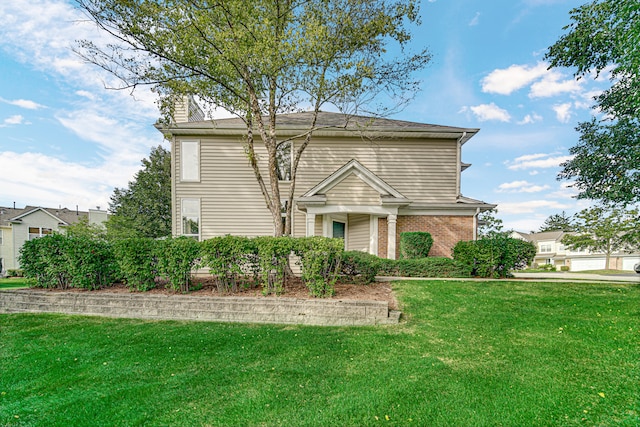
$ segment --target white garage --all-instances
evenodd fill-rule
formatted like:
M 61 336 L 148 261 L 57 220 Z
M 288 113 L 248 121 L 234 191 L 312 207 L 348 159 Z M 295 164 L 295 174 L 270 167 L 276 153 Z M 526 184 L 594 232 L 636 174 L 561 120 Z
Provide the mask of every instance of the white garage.
M 606 258 L 602 257 L 603 258 L 575 258 L 571 259 L 570 271 L 600 270 L 605 269 Z
M 624 257 L 623 260 L 622 266 L 622 270 L 634 271 L 633 270 L 633 268 L 635 264 L 640 263 L 640 257 Z

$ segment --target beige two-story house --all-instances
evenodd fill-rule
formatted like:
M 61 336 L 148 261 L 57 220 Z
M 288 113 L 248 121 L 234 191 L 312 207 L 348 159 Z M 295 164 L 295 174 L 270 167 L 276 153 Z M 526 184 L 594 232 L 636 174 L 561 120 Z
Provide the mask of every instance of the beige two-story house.
M 0 276 L 4 274 L 9 270 L 20 268 L 19 260 L 20 250 L 26 241 L 48 235 L 57 232 L 63 232 L 66 227 L 77 222 L 82 218 L 88 218 L 89 224 L 103 224 L 107 219 L 107 211 L 93 208 L 88 211 L 71 210 L 66 208 L 48 208 L 33 206 L 27 206 L 23 208 L 19 208 L 13 207 L 0 207 Z
M 405 231 L 426 231 L 432 234 L 434 241 L 430 256 L 451 256 L 451 250 L 459 240 L 475 240 L 479 213 L 496 206 L 461 195 L 461 173 L 468 165 L 462 162 L 462 148 L 479 130 L 384 119 L 376 119 L 324 112 L 319 115 L 312 141 L 305 150 L 298 168 L 293 213 L 292 236 L 343 237 L 346 250 L 359 250 L 383 257 L 397 258 L 400 234 Z M 202 240 L 227 234 L 248 236 L 273 235 L 273 222 L 244 150 L 246 127 L 240 119 L 201 120 L 201 115 L 181 112 L 181 118 L 170 125 L 156 125 L 172 143 L 172 229 L 174 235 L 189 235 Z M 285 157 L 302 142 L 294 136 L 306 133 L 312 114 L 304 112 L 277 116 L 278 137 L 294 137 L 293 143 L 286 146 Z M 289 188 L 290 162 L 283 158 L 280 165 L 281 192 L 284 198 Z M 264 176 L 268 181 L 266 151 L 257 141 L 258 160 Z
M 594 252 L 587 249 L 573 249 L 565 245 L 562 240 L 565 235 L 574 233 L 559 230 L 534 233 L 512 232 L 511 237 L 528 241 L 532 243 L 536 246 L 536 254 L 533 261 L 533 266 L 552 265 L 557 271 L 564 267 L 570 271 L 583 271 L 608 269 L 634 271 L 634 265 L 640 263 L 640 253 L 616 252 L 612 254 L 609 261 L 609 265 L 606 264 L 606 254 L 599 252 Z

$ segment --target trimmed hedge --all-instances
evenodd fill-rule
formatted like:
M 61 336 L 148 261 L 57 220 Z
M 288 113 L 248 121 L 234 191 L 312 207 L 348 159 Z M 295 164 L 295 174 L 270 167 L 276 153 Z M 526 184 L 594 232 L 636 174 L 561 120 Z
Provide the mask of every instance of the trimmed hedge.
M 210 268 L 210 273 L 214 279 L 219 292 L 237 291 L 240 286 L 247 288 L 260 285 L 260 265 L 257 245 L 255 241 L 246 237 L 227 235 L 222 237 L 216 237 L 200 242 L 202 266 Z
M 446 257 L 430 257 L 415 259 L 403 259 L 397 260 L 385 259 L 362 252 L 354 251 L 343 253 L 341 269 L 343 280 L 355 283 L 367 284 L 374 282 L 376 276 L 428 277 L 456 277 L 463 278 L 470 277 L 471 271 L 469 267 L 461 263 Z
M 108 286 L 121 279 L 131 290 L 146 291 L 156 287 L 157 279 L 162 278 L 168 280 L 168 287 L 185 292 L 189 291 L 193 270 L 199 266 L 208 267 L 216 281 L 219 291 L 238 290 L 240 286 L 262 286 L 263 294 L 281 294 L 291 273 L 289 264 L 292 253 L 299 257 L 302 270 L 302 279 L 312 296 L 324 297 L 333 295 L 335 283 L 339 274 L 344 240 L 319 237 L 302 238 L 280 237 L 264 237 L 250 238 L 234 236 L 218 237 L 201 242 L 185 237 L 157 240 L 146 238 L 131 238 L 109 241 L 84 235 L 69 236 L 56 233 L 28 242 L 23 247 L 20 259 L 27 277 L 34 279 L 36 286 L 51 288 L 81 287 L 91 289 Z
M 21 249 L 20 260 L 25 277 L 34 279 L 35 286 L 64 289 L 70 287 L 92 289 L 109 286 L 121 278 L 131 290 L 145 291 L 154 288 L 158 277 L 167 279 L 170 288 L 184 292 L 189 292 L 193 270 L 199 266 L 208 267 L 220 292 L 261 285 L 264 294 L 281 294 L 291 271 L 289 265 L 291 254 L 297 255 L 302 272 L 302 280 L 312 296 L 323 297 L 334 295 L 334 286 L 338 278 L 352 283 L 371 284 L 377 275 L 416 277 L 508 277 L 511 270 L 526 267 L 535 256 L 535 247 L 530 243 L 502 236 L 458 243 L 453 250 L 454 259 L 439 257 L 405 258 L 398 260 L 381 259 L 376 256 L 356 251 L 343 252 L 344 240 L 319 237 L 296 238 L 286 237 L 263 237 L 251 238 L 235 236 L 217 237 L 201 242 L 185 237 L 156 240 L 144 238 L 131 238 L 112 241 L 84 236 L 68 236 L 56 233 L 26 242 Z M 419 246 L 425 249 L 431 237 L 424 233 L 407 233 L 412 236 L 404 241 L 422 242 Z M 418 252 L 405 252 L 406 256 Z
M 471 275 L 486 278 L 503 278 L 510 277 L 512 270 L 524 268 L 532 262 L 536 252 L 536 248 L 532 243 L 517 239 L 501 236 L 486 238 L 475 241 L 458 242 L 453 250 L 453 256 L 455 260 L 467 266 L 471 271 Z
M 71 237 L 56 233 L 25 242 L 20 251 L 19 260 L 25 277 L 34 279 L 34 287 L 66 289 L 72 287 L 90 289 L 95 289 L 110 285 L 115 281 L 118 275 L 118 267 L 112 251 L 111 244 L 105 240 Z
M 342 253 L 341 258 L 340 272 L 342 281 L 351 283 L 364 284 L 368 284 L 374 282 L 376 277 L 381 269 L 383 259 L 371 254 L 359 251 L 347 251 Z
M 192 271 L 196 268 L 200 261 L 200 246 L 199 242 L 189 237 L 182 236 L 175 238 L 168 238 L 157 242 L 156 246 L 157 262 L 159 275 L 168 280 L 172 289 L 184 292 L 188 292 L 192 281 Z
M 429 252 L 433 244 L 433 239 L 430 233 L 417 231 L 419 232 L 402 232 L 400 235 L 400 259 L 416 259 L 428 257 Z
M 302 279 L 312 296 L 321 297 L 327 297 L 335 294 L 334 286 L 337 280 L 341 265 L 342 258 L 344 251 L 344 240 L 340 239 L 321 237 L 305 237 L 295 239 L 294 252 L 300 259 L 300 263 L 302 270 Z
M 158 275 L 156 240 L 149 238 L 129 238 L 115 241 L 113 246 L 115 256 L 121 271 L 124 282 L 131 290 L 146 291 L 155 288 L 156 284 L 155 280 Z

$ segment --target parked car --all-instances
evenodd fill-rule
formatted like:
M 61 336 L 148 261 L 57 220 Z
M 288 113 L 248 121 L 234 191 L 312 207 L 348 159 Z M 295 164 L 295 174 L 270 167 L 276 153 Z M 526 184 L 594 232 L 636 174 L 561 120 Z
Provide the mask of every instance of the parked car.
M 638 263 L 634 265 L 634 269 L 636 273 L 640 274 L 640 263 Z

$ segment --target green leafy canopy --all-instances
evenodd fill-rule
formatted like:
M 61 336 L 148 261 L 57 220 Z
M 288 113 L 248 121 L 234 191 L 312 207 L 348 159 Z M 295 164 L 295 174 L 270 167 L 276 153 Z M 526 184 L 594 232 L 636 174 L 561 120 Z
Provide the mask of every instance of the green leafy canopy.
M 166 121 L 170 121 L 177 98 L 192 94 L 211 108 L 223 108 L 243 120 L 247 129 L 245 143 L 247 156 L 266 204 L 272 215 L 275 236 L 289 232 L 298 163 L 315 130 L 319 109 L 328 104 L 346 113 L 353 114 L 371 109 L 377 114 L 384 114 L 402 107 L 417 93 L 419 82 L 413 78 L 414 72 L 425 67 L 431 58 L 427 50 L 409 52 L 406 46 L 411 37 L 409 26 L 418 23 L 418 2 L 413 0 L 226 0 L 222 2 L 206 0 L 77 0 L 80 6 L 100 28 L 115 38 L 115 43 L 105 46 L 86 40 L 80 42 L 76 51 L 83 57 L 119 78 L 123 88 L 135 88 L 140 85 L 150 85 L 159 96 L 159 104 Z M 292 139 L 279 139 L 276 127 L 276 115 L 303 109 L 313 112 L 307 129 L 297 136 L 296 148 L 291 162 L 291 180 L 287 192 L 286 225 L 282 227 L 280 187 L 278 183 L 277 148 Z M 266 173 L 258 164 L 254 140 L 264 144 L 267 152 L 268 166 Z
M 111 214 L 106 223 L 108 236 L 113 238 L 144 237 L 155 238 L 169 236 L 171 232 L 171 153 L 159 145 L 151 149 L 149 158 L 142 160 L 143 169 L 137 172 L 133 180 L 129 184 L 127 188 L 115 188 L 111 198 L 110 207 Z
M 612 87 L 595 97 L 595 108 L 601 117 L 578 125 L 577 129 L 581 136 L 578 144 L 569 151 L 573 158 L 562 164 L 563 169 L 557 178 L 575 180 L 574 186 L 580 190 L 579 198 L 599 199 L 605 202 L 632 204 L 640 201 L 640 13 L 637 0 L 601 0 L 588 3 L 571 11 L 572 23 L 564 28 L 569 31 L 549 48 L 546 56 L 552 67 L 574 67 L 577 78 L 608 73 Z

